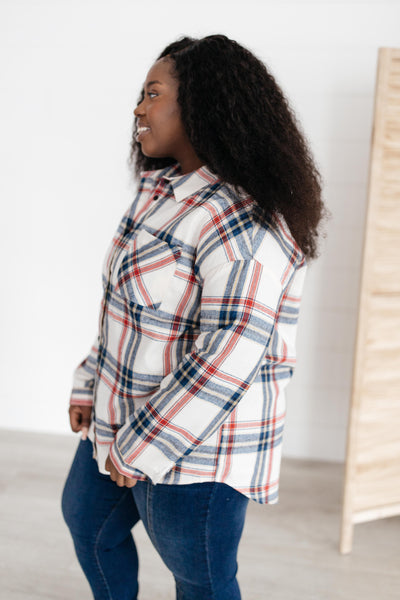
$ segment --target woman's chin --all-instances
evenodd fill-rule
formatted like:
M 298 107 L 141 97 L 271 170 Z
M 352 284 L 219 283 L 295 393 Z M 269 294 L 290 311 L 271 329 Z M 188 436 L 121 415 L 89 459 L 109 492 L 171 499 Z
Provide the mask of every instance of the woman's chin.
M 169 156 L 168 155 L 157 150 L 148 145 L 141 143 L 141 150 L 143 155 L 149 158 L 160 159 L 166 158 Z

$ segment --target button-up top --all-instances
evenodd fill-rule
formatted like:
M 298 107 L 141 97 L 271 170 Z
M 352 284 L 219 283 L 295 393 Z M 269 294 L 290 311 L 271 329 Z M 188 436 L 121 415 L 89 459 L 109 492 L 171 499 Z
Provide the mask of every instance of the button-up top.
M 181 176 L 176 165 L 162 170 L 143 173 L 136 198 L 122 219 L 105 258 L 103 273 L 104 292 L 100 312 L 98 338 L 89 355 L 75 371 L 71 404 L 93 405 L 91 436 L 101 473 L 108 453 L 121 473 L 139 479 L 150 478 L 153 483 L 180 484 L 208 481 L 224 482 L 259 503 L 277 502 L 285 408 L 284 390 L 292 375 L 295 364 L 295 341 L 300 299 L 306 267 L 305 259 L 282 217 L 277 216 L 267 225 L 254 218 L 252 199 L 223 182 L 205 167 Z

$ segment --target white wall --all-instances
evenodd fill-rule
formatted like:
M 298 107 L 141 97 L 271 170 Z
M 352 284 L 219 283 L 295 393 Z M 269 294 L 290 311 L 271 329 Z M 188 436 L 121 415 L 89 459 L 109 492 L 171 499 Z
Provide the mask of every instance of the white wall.
M 1 304 L 1 427 L 67 433 L 67 405 L 73 369 L 88 350 L 95 334 L 100 293 L 100 269 L 106 247 L 135 190 L 127 168 L 133 108 L 146 71 L 160 50 L 169 42 L 183 34 L 198 36 L 222 32 L 244 44 L 266 61 L 293 103 L 310 141 L 325 180 L 325 198 L 333 215 L 322 257 L 311 267 L 306 285 L 298 336 L 298 368 L 288 393 L 288 418 L 285 442 L 285 455 L 336 460 L 344 458 L 365 209 L 377 50 L 379 46 L 399 46 L 400 2 L 257 1 L 204 0 L 198 5 L 185 0 L 155 0 L 151 2 L 90 0 L 0 0 L 1 134 L 0 138 L 1 188 L 1 217 L 0 230 L 2 287 Z

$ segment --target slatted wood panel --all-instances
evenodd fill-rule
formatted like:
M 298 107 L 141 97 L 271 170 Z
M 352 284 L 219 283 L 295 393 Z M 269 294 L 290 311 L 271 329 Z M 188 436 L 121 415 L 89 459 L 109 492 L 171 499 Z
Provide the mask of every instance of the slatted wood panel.
M 400 49 L 381 48 L 379 52 L 375 102 L 374 126 L 371 151 L 369 194 L 359 306 L 359 313 L 354 365 L 352 398 L 349 424 L 340 549 L 343 554 L 351 551 L 354 524 L 389 516 L 400 515 Z

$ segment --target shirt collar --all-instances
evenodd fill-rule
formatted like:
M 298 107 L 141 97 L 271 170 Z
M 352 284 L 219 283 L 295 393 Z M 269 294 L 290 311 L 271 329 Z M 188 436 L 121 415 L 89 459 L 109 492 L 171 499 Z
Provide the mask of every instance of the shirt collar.
M 212 185 L 220 180 L 220 178 L 209 170 L 205 165 L 196 170 L 187 174 L 181 175 L 179 173 L 179 165 L 174 165 L 161 173 L 160 171 L 161 178 L 169 182 L 170 184 L 176 201 L 180 202 L 189 197 L 196 195 L 204 187 Z M 152 172 L 148 172 L 143 174 L 147 176 Z

